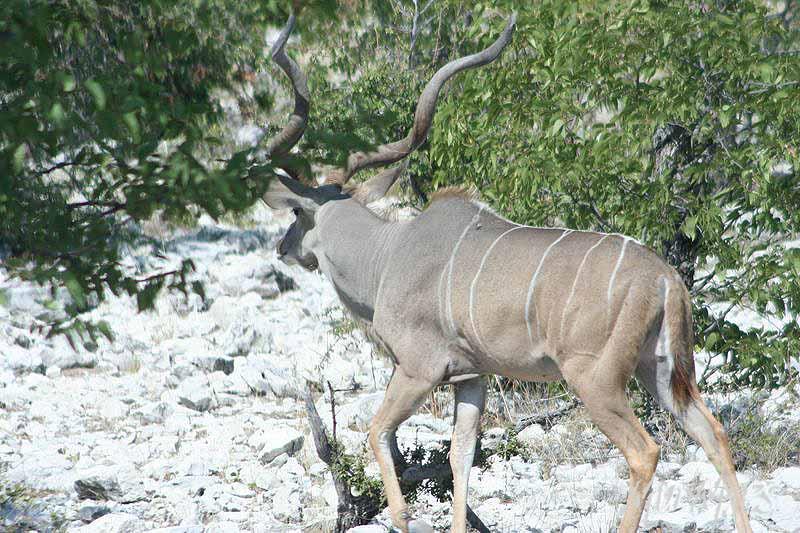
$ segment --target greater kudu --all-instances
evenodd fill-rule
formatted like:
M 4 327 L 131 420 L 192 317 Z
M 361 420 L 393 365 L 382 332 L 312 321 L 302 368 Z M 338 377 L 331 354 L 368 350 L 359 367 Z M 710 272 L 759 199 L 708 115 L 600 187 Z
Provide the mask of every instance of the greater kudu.
M 631 409 L 624 389 L 633 375 L 704 449 L 721 475 L 730 497 L 738 532 L 751 531 L 724 431 L 701 400 L 694 377 L 692 319 L 689 295 L 677 272 L 650 250 L 629 237 L 586 231 L 521 226 L 505 219 L 466 195 L 450 192 L 435 195 L 427 208 L 411 221 L 391 222 L 378 217 L 363 205 L 384 195 L 404 170 L 401 163 L 354 187 L 346 183 L 358 170 L 399 162 L 421 144 L 429 131 L 440 87 L 457 72 L 494 61 L 510 41 L 515 23 L 513 16 L 496 42 L 482 52 L 449 62 L 432 77 L 420 97 L 409 136 L 368 153 L 355 153 L 327 184 L 314 188 L 286 176 L 272 181 L 264 199 L 273 208 L 292 208 L 297 218 L 277 247 L 282 261 L 321 271 L 329 278 L 347 309 L 370 325 L 375 336 L 395 361 L 395 369 L 382 404 L 371 425 L 368 439 L 378 462 L 395 526 L 406 532 L 432 531 L 431 527 L 410 515 L 396 476 L 392 455 L 396 450 L 395 429 L 415 411 L 433 388 L 443 383 L 455 384 L 455 416 L 450 455 L 454 483 L 452 532 L 464 532 L 468 483 L 486 393 L 483 375 L 492 374 L 537 381 L 564 380 L 585 405 L 593 421 L 623 453 L 630 467 L 629 493 L 620 531 L 636 532 L 660 452 Z M 288 125 L 268 144 L 267 151 L 278 167 L 306 128 L 309 104 L 305 76 L 283 50 L 295 20 L 292 16 L 273 48 L 273 57 L 293 82 L 296 108 Z M 299 173 L 286 162 L 282 167 L 294 178 Z

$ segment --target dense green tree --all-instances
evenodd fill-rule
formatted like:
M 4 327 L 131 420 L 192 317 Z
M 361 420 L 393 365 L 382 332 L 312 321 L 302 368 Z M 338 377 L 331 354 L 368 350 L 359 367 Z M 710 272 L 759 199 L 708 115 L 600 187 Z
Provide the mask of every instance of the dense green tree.
M 265 69 L 265 29 L 283 24 L 288 13 L 273 2 L 244 2 L 225 0 L 198 0 L 193 2 L 73 0 L 68 1 L 10 0 L 0 3 L 0 235 L 5 265 L 11 273 L 69 290 L 73 301 L 61 318 L 69 318 L 99 302 L 107 289 L 136 295 L 141 309 L 149 307 L 162 286 L 186 291 L 190 260 L 176 267 L 134 274 L 120 265 L 120 245 L 136 237 L 132 226 L 157 212 L 167 219 L 188 219 L 203 211 L 213 216 L 250 207 L 266 184 L 272 171 L 269 162 L 255 157 L 252 149 L 234 150 L 223 136 L 224 115 L 220 104 L 222 97 L 237 98 L 243 110 L 272 107 L 269 79 L 261 80 L 255 74 Z M 79 320 L 62 321 L 55 314 L 47 319 L 56 331 L 69 327 L 86 337 L 96 332 Z M 307 9 L 310 22 L 334 12 L 330 1 Z

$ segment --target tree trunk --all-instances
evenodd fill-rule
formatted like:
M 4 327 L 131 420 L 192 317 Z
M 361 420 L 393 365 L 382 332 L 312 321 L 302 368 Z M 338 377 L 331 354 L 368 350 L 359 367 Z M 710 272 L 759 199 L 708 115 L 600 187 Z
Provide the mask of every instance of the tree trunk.
M 674 180 L 675 186 L 680 192 L 675 198 L 679 198 L 697 194 L 700 190 L 693 190 L 697 187 L 686 182 L 679 168 L 693 158 L 691 140 L 691 132 L 682 126 L 670 124 L 658 128 L 653 137 L 653 145 L 654 163 L 651 174 L 654 179 L 664 174 L 670 174 Z M 678 204 L 677 208 L 679 212 L 679 217 L 674 226 L 673 236 L 662 241 L 662 254 L 666 261 L 678 271 L 686 286 L 690 291 L 694 283 L 695 271 L 699 251 L 700 237 L 690 238 L 680 229 L 690 214 L 687 206 Z

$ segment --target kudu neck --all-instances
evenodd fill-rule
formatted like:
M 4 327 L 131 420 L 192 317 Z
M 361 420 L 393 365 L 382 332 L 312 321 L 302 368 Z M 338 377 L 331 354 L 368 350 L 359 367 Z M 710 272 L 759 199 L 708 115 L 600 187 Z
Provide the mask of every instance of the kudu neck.
M 320 270 L 330 279 L 343 303 L 361 319 L 371 321 L 380 286 L 380 282 L 390 256 L 390 252 L 403 223 L 383 220 L 366 208 L 353 200 L 344 200 L 329 203 L 322 207 L 317 218 L 320 249 L 316 252 L 320 265 Z

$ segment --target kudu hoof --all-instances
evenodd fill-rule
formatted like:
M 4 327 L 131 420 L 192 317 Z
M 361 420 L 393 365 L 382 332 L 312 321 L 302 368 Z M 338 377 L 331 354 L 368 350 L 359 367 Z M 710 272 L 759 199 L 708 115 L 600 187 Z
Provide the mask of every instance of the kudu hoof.
M 418 519 L 412 519 L 408 521 L 408 533 L 435 533 L 435 531 L 430 525 L 423 521 Z

